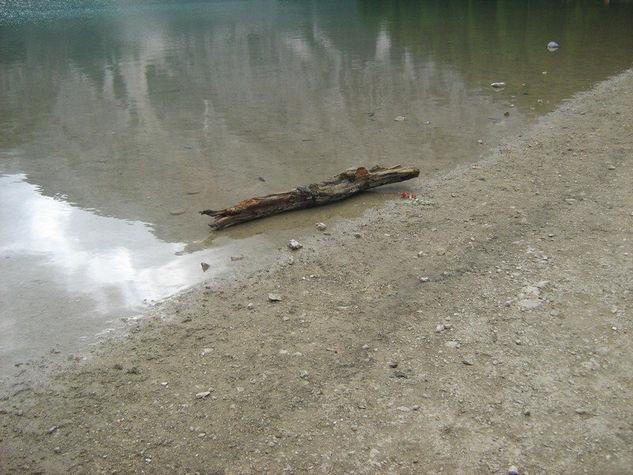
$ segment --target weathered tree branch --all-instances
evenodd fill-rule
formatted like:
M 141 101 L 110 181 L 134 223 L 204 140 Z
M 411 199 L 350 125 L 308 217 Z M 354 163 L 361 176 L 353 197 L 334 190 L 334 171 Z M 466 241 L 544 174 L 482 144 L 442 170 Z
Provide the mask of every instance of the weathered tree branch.
M 232 207 L 220 210 L 205 210 L 199 213 L 215 218 L 209 225 L 215 229 L 223 229 L 237 224 L 286 211 L 319 206 L 344 199 L 368 189 L 387 184 L 408 180 L 419 176 L 419 169 L 412 167 L 403 167 L 399 165 L 388 168 L 377 166 L 369 170 L 363 167 L 349 169 L 333 178 L 323 182 L 295 188 L 289 191 L 244 200 Z

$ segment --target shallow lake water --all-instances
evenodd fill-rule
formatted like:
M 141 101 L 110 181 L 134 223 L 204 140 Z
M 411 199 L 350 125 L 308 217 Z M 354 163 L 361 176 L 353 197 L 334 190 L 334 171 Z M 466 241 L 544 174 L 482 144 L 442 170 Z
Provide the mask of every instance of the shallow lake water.
M 514 135 L 567 98 L 630 66 L 633 59 L 633 3 L 610 1 L 489 1 L 427 0 L 392 2 L 353 0 L 322 1 L 240 0 L 183 2 L 149 1 L 0 1 L 0 351 L 0 375 L 8 373 L 14 364 L 56 350 L 73 350 L 79 342 L 111 327 L 113 322 L 193 284 L 233 270 L 230 255 L 261 256 L 323 219 L 332 224 L 394 195 L 408 186 L 389 187 L 325 210 L 293 213 L 223 233 L 209 240 L 208 219 L 197 214 L 200 209 L 227 207 L 246 197 L 266 194 L 321 180 L 352 166 L 398 163 L 420 167 L 423 179 L 476 160 L 506 137 Z M 556 51 L 546 49 L 550 40 L 560 43 Z M 199 265 L 202 260 L 212 266 L 205 274 Z M 491 88 L 492 82 L 505 82 L 504 89 Z

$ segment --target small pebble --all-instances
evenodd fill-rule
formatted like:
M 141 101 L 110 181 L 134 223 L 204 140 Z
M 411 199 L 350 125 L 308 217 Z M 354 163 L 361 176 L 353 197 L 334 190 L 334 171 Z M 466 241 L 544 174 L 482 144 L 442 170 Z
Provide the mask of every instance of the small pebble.
M 292 250 L 297 250 L 302 248 L 303 247 L 299 242 L 294 239 L 291 239 L 288 243 L 288 247 Z
M 316 229 L 320 231 L 325 231 L 327 229 L 327 225 L 324 223 L 320 222 L 315 224 Z
M 195 395 L 196 399 L 203 399 L 208 397 L 211 393 L 210 391 L 206 391 L 198 393 Z
M 61 449 L 60 447 L 56 447 L 53 449 L 54 453 L 58 454 L 61 453 Z
M 408 379 L 408 375 L 405 373 L 401 371 L 395 371 L 394 374 L 395 377 L 398 378 L 403 378 Z
M 424 283 L 429 282 L 430 278 L 426 276 L 422 276 L 424 277 L 420 277 L 420 282 Z
M 231 261 L 239 261 L 244 259 L 244 257 L 243 255 L 240 255 L 236 256 L 232 256 L 230 257 Z
M 309 373 L 307 371 L 303 370 L 302 370 L 299 375 L 301 379 L 307 379 L 309 377 Z
M 185 210 L 183 209 L 174 209 L 176 210 L 171 210 L 170 213 L 171 215 L 176 216 L 181 215 L 185 213 Z
M 398 362 L 390 362 L 389 361 L 388 366 L 392 368 L 397 368 L 398 366 Z
M 200 264 L 203 271 L 204 272 L 206 272 L 210 267 L 210 265 L 209 264 L 205 262 L 201 262 Z
M 513 465 L 509 467 L 508 471 L 508 475 L 519 475 L 519 471 L 517 467 L 514 465 Z
M 269 294 L 268 295 L 268 300 L 271 302 L 278 302 L 282 300 L 282 298 L 281 296 L 276 294 L 271 293 Z

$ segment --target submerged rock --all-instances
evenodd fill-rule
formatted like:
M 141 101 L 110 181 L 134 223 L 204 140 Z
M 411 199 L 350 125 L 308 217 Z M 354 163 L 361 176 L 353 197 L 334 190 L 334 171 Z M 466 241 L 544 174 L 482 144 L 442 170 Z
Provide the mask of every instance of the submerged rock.
M 558 49 L 559 49 L 560 45 L 555 41 L 550 41 L 547 46 L 547 49 L 550 51 L 554 51 Z

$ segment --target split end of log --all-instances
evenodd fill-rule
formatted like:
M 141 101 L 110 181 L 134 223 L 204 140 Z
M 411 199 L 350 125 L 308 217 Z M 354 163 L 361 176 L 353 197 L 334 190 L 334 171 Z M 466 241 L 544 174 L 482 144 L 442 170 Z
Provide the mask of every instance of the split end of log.
M 351 168 L 330 179 L 323 182 L 295 188 L 289 191 L 244 200 L 232 207 L 220 210 L 204 210 L 199 213 L 216 218 L 209 225 L 215 229 L 223 229 L 240 223 L 291 210 L 300 209 L 323 205 L 344 199 L 371 188 L 397 182 L 408 180 L 419 176 L 419 168 L 398 166 L 390 167 L 376 166 L 368 170 L 364 167 Z

